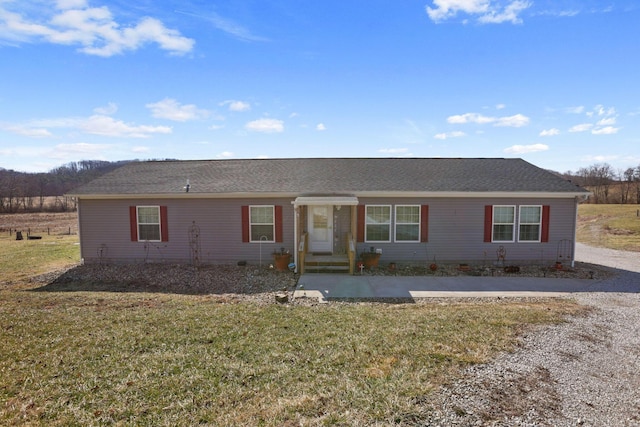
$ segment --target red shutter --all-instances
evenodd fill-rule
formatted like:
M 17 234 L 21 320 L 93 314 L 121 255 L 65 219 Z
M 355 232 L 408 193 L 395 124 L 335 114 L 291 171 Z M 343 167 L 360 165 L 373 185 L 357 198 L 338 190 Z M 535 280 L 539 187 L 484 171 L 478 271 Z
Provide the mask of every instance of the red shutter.
M 423 242 L 428 242 L 428 220 L 429 206 L 427 205 L 422 205 L 421 208 L 421 223 L 420 227 L 421 231 L 420 241 Z
M 357 242 L 364 242 L 365 238 L 365 205 L 358 205 L 357 208 Z
M 283 215 L 282 206 L 276 205 L 274 206 L 275 224 L 275 242 L 283 242 Z
M 169 240 L 168 225 L 167 210 L 167 206 L 160 206 L 160 210 L 161 232 L 161 238 L 162 242 L 168 242 Z
M 484 228 L 484 242 L 492 242 L 492 226 L 493 222 L 492 215 L 492 205 L 485 205 Z
M 550 206 L 545 204 L 542 208 L 542 221 L 541 238 L 541 242 L 549 242 L 549 228 L 550 210 Z
M 130 224 L 130 231 L 131 241 L 138 241 L 138 236 L 137 215 L 137 211 L 136 206 L 130 206 L 129 208 Z
M 249 206 L 241 206 L 241 213 L 242 235 L 242 241 L 244 242 L 248 242 L 250 241 L 249 224 Z

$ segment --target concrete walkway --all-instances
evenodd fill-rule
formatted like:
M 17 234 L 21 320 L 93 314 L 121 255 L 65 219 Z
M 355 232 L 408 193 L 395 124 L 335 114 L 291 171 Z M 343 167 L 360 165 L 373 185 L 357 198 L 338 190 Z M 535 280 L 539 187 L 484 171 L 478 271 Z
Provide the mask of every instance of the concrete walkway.
M 447 277 L 429 276 L 389 276 L 305 274 L 300 277 L 294 298 L 303 297 L 317 298 L 321 301 L 332 298 L 344 298 L 365 299 L 388 298 L 469 297 L 547 297 L 564 296 L 578 292 L 640 293 L 640 253 L 592 247 L 576 243 L 576 261 L 606 266 L 618 272 L 624 280 L 615 278 L 602 280 L 552 278 L 520 277 L 464 276 Z
M 552 297 L 563 296 L 571 293 L 601 291 L 598 280 L 524 277 L 459 276 L 449 277 L 419 276 L 377 276 L 329 274 L 305 274 L 300 277 L 294 298 L 307 297 L 321 300 L 350 298 L 358 299 L 397 298 L 464 297 Z

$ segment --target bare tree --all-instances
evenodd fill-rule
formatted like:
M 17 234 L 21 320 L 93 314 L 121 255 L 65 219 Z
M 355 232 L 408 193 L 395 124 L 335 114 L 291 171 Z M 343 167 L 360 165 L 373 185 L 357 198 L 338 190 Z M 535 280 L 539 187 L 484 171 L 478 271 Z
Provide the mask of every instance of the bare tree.
M 586 168 L 582 168 L 578 171 L 578 175 L 582 183 L 581 185 L 590 189 L 593 194 L 593 203 L 608 203 L 610 186 L 614 181 L 615 175 L 611 166 L 605 162 L 601 164 L 595 164 Z
M 635 168 L 628 168 L 624 170 L 618 170 L 618 174 L 620 189 L 620 203 L 623 204 L 629 203 L 629 195 L 630 191 L 633 186 L 634 182 Z

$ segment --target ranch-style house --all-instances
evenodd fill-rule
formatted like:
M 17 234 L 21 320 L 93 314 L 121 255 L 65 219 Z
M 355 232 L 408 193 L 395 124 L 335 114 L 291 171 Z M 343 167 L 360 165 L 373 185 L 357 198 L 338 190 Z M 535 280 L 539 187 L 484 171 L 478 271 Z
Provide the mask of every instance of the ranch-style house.
M 574 260 L 577 207 L 590 193 L 560 177 L 518 158 L 292 158 L 288 159 L 263 159 L 133 162 L 94 180 L 70 193 L 78 200 L 81 257 L 85 263 L 132 263 L 153 262 L 207 264 L 273 264 L 273 253 L 290 254 L 290 268 L 302 273 L 322 264 L 336 264 L 353 273 L 366 252 L 378 253 L 380 263 L 415 264 L 437 262 L 475 263 L 553 263 L 559 259 L 568 264 Z

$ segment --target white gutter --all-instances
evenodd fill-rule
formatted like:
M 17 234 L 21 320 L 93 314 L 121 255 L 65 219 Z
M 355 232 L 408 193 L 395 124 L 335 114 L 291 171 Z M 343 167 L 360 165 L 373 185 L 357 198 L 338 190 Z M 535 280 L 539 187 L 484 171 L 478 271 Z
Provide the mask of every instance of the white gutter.
M 295 207 L 305 205 L 310 206 L 308 205 L 321 206 L 327 205 L 342 206 L 354 206 L 358 205 L 358 197 L 340 196 L 322 196 L 306 197 L 302 196 L 296 198 L 292 203 Z
M 418 198 L 510 198 L 563 198 L 586 197 L 591 193 L 579 192 L 504 192 L 488 191 L 484 192 L 442 191 L 377 191 L 351 192 L 352 196 L 316 196 L 312 197 L 302 196 L 298 193 L 280 193 L 276 192 L 260 193 L 236 193 L 196 193 L 192 191 L 190 192 L 153 193 L 135 194 L 66 194 L 66 196 L 82 199 L 141 199 L 164 198 L 184 199 L 213 198 L 293 198 L 310 200 L 318 199 L 318 203 L 298 203 L 299 205 L 306 204 L 332 204 L 331 200 L 335 200 L 337 204 L 350 205 L 359 197 L 366 197 L 373 198 L 377 197 Z

